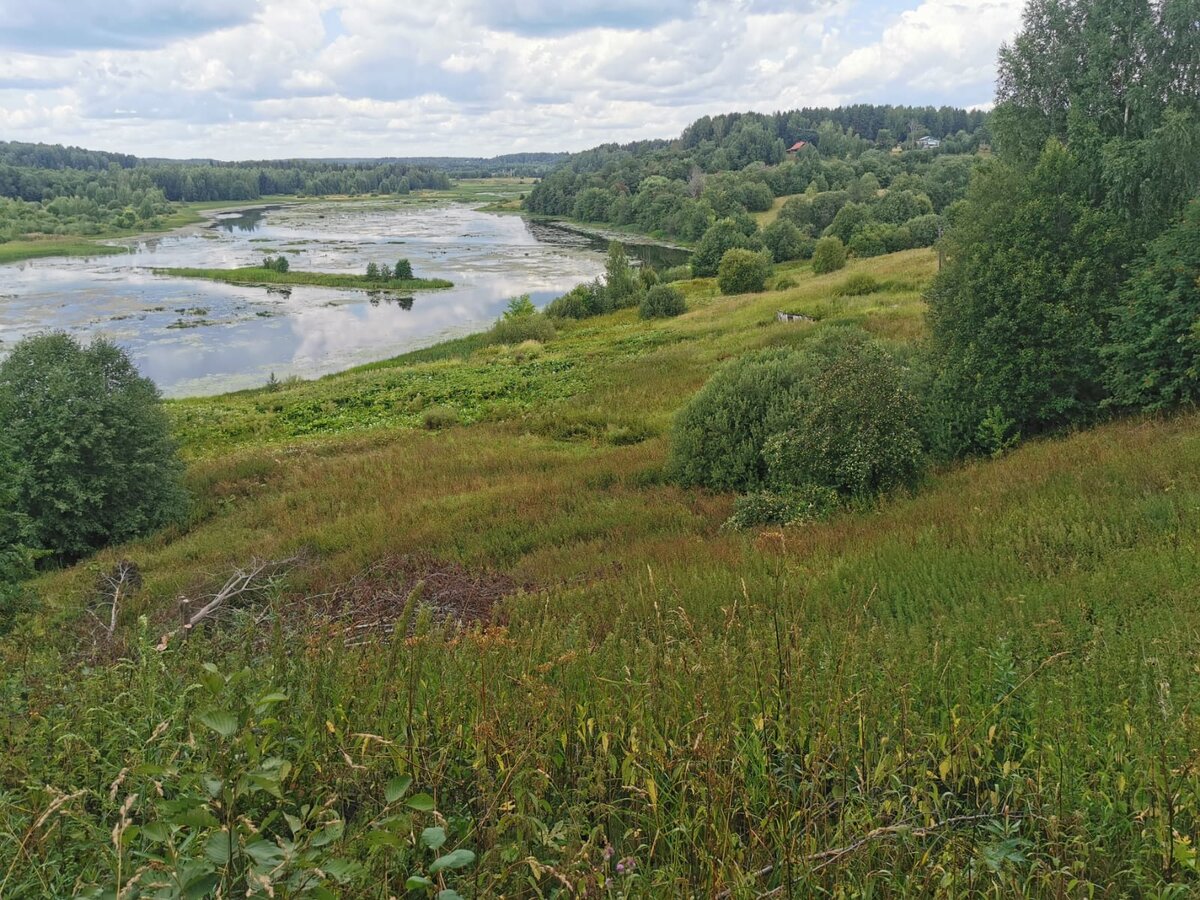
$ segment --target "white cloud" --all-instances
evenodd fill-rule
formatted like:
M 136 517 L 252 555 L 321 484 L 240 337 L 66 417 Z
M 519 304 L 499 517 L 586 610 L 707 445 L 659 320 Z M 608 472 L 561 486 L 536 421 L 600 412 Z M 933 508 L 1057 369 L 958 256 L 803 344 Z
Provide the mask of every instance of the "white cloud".
M 531 149 L 578 149 L 607 141 L 672 136 L 700 115 L 752 108 L 762 111 L 857 101 L 975 105 L 990 101 L 996 49 L 1018 26 L 1021 0 L 912 0 L 905 11 L 900 0 L 666 0 L 654 7 L 637 0 L 516 0 L 503 6 L 488 0 L 261 0 L 257 3 L 133 0 L 114 21 L 136 38 L 120 42 L 95 23 L 97 3 L 54 0 L 31 14 L 28 0 L 0 0 L 0 44 L 16 51 L 0 55 L 0 122 L 7 138 L 69 143 L 155 155 L 255 158 L 303 155 L 483 155 Z M 52 21 L 77 11 L 76 23 L 55 42 Z

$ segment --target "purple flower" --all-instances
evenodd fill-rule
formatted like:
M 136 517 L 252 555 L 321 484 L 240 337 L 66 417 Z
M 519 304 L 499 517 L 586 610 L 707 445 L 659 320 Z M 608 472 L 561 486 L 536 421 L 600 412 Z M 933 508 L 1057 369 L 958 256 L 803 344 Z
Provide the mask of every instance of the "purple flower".
M 605 861 L 611 860 L 615 852 L 612 846 L 609 845 L 604 848 L 603 854 Z

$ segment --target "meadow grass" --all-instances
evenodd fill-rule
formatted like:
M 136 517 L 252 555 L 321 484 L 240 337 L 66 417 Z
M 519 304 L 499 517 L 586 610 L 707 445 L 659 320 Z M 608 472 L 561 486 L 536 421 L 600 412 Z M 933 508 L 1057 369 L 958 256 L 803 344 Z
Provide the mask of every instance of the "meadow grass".
M 420 845 L 372 838 L 387 807 L 384 785 L 406 772 L 438 808 L 404 821 L 414 835 L 436 822 L 478 861 L 446 884 L 465 896 L 1014 896 L 1184 896 L 1197 890 L 1200 767 L 1196 767 L 1200 558 L 1200 415 L 1121 421 L 932 474 L 920 489 L 804 527 L 741 533 L 723 529 L 732 497 L 679 489 L 662 478 L 673 414 L 725 359 L 758 347 L 802 344 L 821 329 L 857 322 L 900 348 L 923 337 L 921 289 L 937 264 L 931 251 L 909 251 L 817 278 L 799 263 L 785 269 L 796 287 L 774 293 L 722 298 L 708 279 L 683 283 L 690 311 L 676 319 L 641 322 L 631 310 L 567 325 L 544 347 L 487 347 L 466 339 L 317 381 L 167 405 L 186 454 L 195 506 L 189 527 L 107 552 L 35 583 L 43 606 L 5 641 L 0 770 L 0 857 L 14 860 L 5 884 L 14 895 L 66 895 L 88 884 L 112 884 L 119 861 L 135 868 L 151 838 L 118 825 L 159 822 L 197 773 L 250 766 L 247 747 L 292 763 L 278 799 L 263 792 L 244 811 L 268 836 L 281 834 L 280 812 L 328 808 L 346 825 L 329 848 L 357 865 L 343 896 L 399 897 Z M 525 587 L 484 624 L 462 630 L 419 624 L 408 638 L 350 647 L 310 608 L 382 558 L 417 553 L 506 573 Z M 275 587 L 272 598 L 160 653 L 153 641 L 176 621 L 175 597 L 197 595 L 253 556 L 278 559 L 303 554 L 307 562 Z M 238 691 L 287 695 L 235 745 L 211 741 L 197 719 L 210 678 L 202 663 L 242 675 Z M 114 639 L 96 632 L 96 575 L 123 557 L 139 563 L 145 584 L 122 608 Z M 862 270 L 886 287 L 863 297 L 837 296 L 840 283 Z M 419 418 L 427 408 L 450 409 L 463 424 L 427 432 Z M 812 314 L 817 323 L 776 323 L 778 308 Z
M 58 256 L 96 256 L 126 253 L 128 248 L 101 243 L 76 236 L 17 240 L 0 243 L 0 264 L 16 262 L 28 259 Z

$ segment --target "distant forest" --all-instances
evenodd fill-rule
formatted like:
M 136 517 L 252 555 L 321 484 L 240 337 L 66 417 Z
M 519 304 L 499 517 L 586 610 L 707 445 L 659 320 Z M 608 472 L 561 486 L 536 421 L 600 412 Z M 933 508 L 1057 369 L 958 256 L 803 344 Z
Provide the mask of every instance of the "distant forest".
M 719 220 L 732 219 L 753 243 L 756 223 L 748 215 L 771 209 L 777 198 L 806 194 L 784 206 L 783 217 L 813 236 L 830 227 L 840 212 L 841 218 L 833 233 L 848 243 L 858 237 L 860 256 L 930 244 L 942 224 L 929 214 L 942 213 L 963 196 L 980 147 L 990 143 L 986 113 L 950 108 L 857 105 L 839 108 L 809 108 L 772 114 L 736 113 L 702 118 L 686 128 L 678 139 L 604 145 L 574 155 L 532 190 L 525 207 L 532 213 L 633 228 L 685 241 L 699 241 Z M 921 146 L 921 138 L 935 138 L 936 146 Z

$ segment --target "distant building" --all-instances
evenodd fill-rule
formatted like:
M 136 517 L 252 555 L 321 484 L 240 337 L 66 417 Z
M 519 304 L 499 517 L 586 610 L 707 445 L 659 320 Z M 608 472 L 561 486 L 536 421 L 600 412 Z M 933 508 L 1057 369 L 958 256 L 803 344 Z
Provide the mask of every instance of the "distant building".
M 919 148 L 924 149 L 937 149 L 940 145 L 941 141 L 939 139 L 928 136 L 926 136 L 919 139 L 917 143 Z
M 795 144 L 787 149 L 787 153 L 797 153 L 810 146 L 809 142 L 801 140 L 796 142 Z

